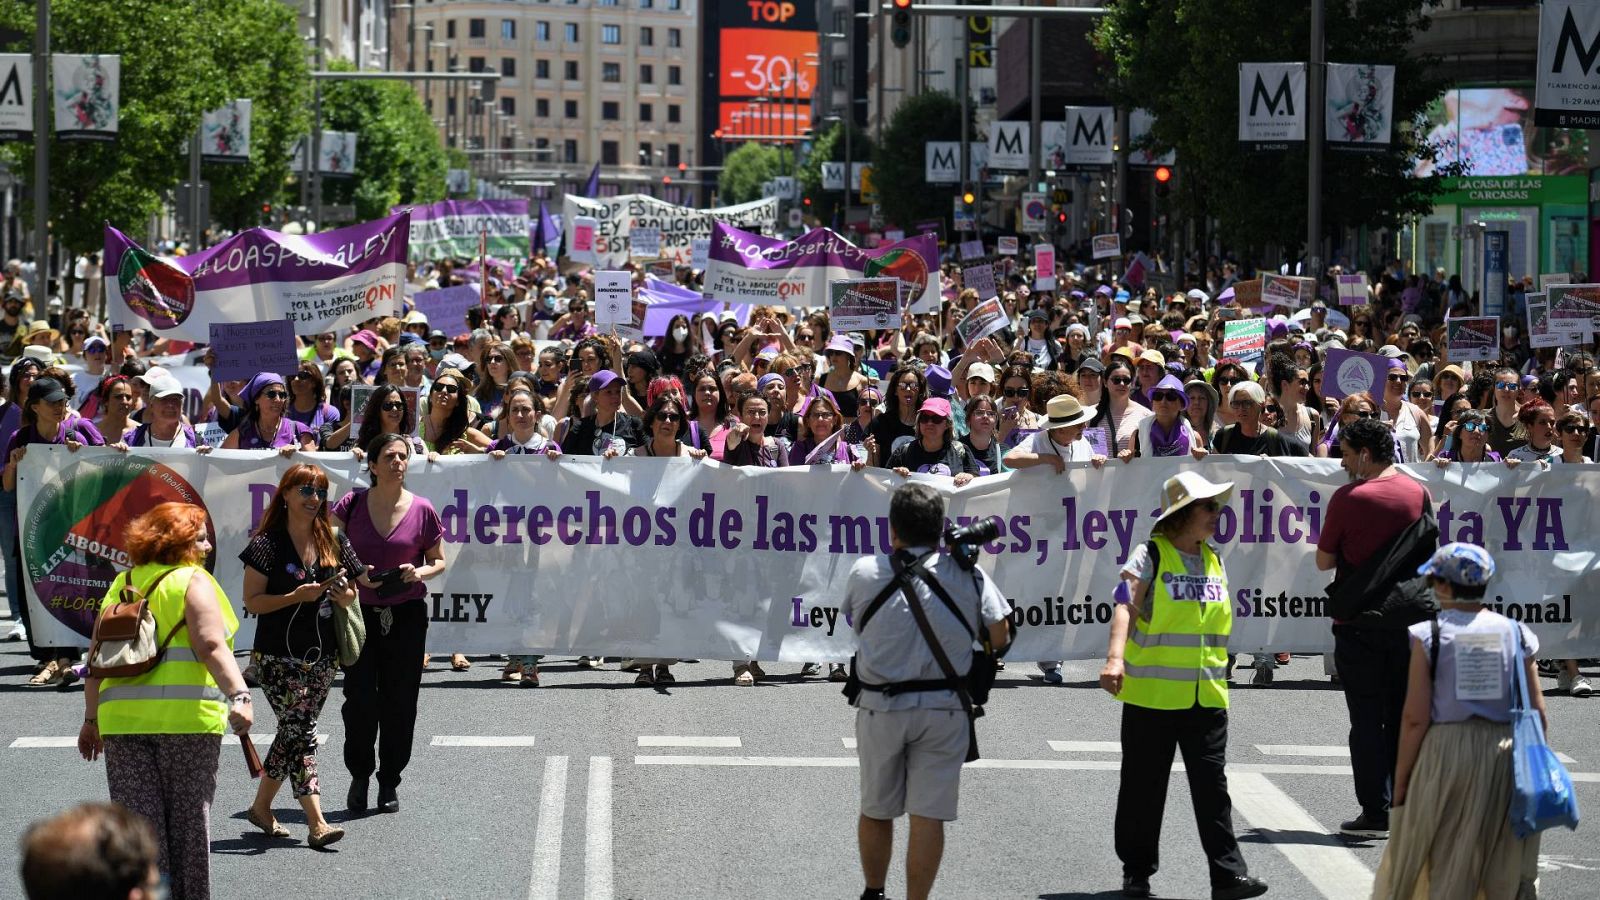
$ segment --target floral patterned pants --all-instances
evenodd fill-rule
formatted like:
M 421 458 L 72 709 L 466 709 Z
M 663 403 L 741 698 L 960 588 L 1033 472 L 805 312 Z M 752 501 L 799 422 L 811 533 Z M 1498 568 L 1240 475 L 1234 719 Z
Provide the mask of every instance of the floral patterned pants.
M 306 664 L 293 658 L 255 653 L 251 656 L 257 667 L 258 682 L 278 720 L 276 735 L 264 763 L 265 774 L 274 780 L 291 782 L 294 797 L 319 794 L 316 753 L 317 719 L 329 694 L 336 672 L 335 661 L 332 657 Z
M 215 790 L 222 735 L 210 734 L 152 734 L 104 736 L 104 756 L 111 799 L 152 822 L 159 847 L 158 868 L 168 877 L 171 900 L 207 900 L 210 896 L 209 873 L 209 812 Z

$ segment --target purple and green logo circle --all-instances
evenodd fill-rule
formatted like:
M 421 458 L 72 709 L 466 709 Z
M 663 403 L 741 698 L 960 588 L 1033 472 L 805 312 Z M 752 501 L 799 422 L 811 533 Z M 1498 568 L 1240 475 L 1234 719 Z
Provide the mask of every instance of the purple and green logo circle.
M 130 247 L 124 251 L 117 272 L 117 283 L 124 301 L 130 309 L 148 321 L 156 329 L 169 329 L 184 321 L 195 308 L 195 290 L 193 279 L 183 271 L 140 248 Z

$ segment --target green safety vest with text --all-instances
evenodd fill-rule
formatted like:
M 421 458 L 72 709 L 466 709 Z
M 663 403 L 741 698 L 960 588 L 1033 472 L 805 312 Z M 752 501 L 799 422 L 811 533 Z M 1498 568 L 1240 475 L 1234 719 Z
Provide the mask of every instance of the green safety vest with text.
M 158 665 L 140 676 L 104 678 L 99 688 L 98 723 L 101 735 L 140 734 L 226 734 L 227 699 L 192 647 L 190 629 L 186 626 L 177 630 Z M 186 593 L 191 578 L 202 577 L 211 580 L 223 619 L 230 651 L 239 622 L 222 589 L 203 568 L 183 567 L 164 578 L 147 600 L 158 630 L 158 642 L 183 621 Z M 168 565 L 150 562 L 118 576 L 108 590 L 101 607 L 114 602 L 130 577 L 135 586 L 148 586 Z
M 1117 699 L 1150 709 L 1179 710 L 1196 706 L 1225 709 L 1229 706 L 1227 681 L 1228 643 L 1232 619 L 1226 576 L 1219 556 L 1203 542 L 1204 575 L 1188 575 L 1178 550 L 1166 537 L 1158 535 L 1151 538 L 1160 555 L 1147 593 L 1148 617 L 1133 620 L 1124 648 L 1124 683 Z

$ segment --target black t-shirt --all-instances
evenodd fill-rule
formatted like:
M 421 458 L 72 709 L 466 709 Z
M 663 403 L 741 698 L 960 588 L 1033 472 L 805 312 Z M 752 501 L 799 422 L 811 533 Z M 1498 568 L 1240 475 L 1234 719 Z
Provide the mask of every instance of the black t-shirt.
M 623 441 L 627 447 L 638 447 L 645 442 L 642 420 L 618 411 L 612 424 L 598 427 L 595 415 L 581 418 L 561 443 L 563 454 L 602 456 L 606 447 L 602 440 L 608 441 L 614 437 Z
M 1000 460 L 1002 456 L 1000 442 L 992 438 L 987 451 L 980 451 L 974 446 L 969 435 L 964 435 L 959 438 L 960 442 L 975 459 L 980 466 L 979 474 L 996 474 L 1001 471 Z
M 1212 450 L 1217 453 L 1282 457 L 1302 457 L 1310 455 L 1307 446 L 1295 438 L 1284 434 L 1273 428 L 1262 428 L 1260 433 L 1253 438 L 1244 436 L 1237 425 L 1229 425 L 1218 431 L 1212 442 Z
M 977 462 L 965 445 L 959 441 L 949 441 L 939 450 L 931 452 L 924 449 L 920 441 L 912 441 L 890 454 L 886 467 L 891 469 L 903 467 L 913 472 L 953 476 L 965 472 L 974 476 L 979 474 Z
M 338 657 L 331 600 L 320 599 L 289 606 L 261 615 L 258 619 L 253 648 L 264 654 L 312 661 Z M 285 596 L 306 582 L 329 580 L 341 566 L 316 566 L 307 572 L 285 529 L 256 535 L 239 555 L 240 561 L 266 576 L 265 593 Z M 340 564 L 347 573 L 360 573 L 365 569 L 342 531 L 338 537 Z
M 907 425 L 901 422 L 898 413 L 892 411 L 876 417 L 869 427 L 869 433 L 876 441 L 880 460 L 886 458 L 894 449 L 896 440 L 902 438 L 910 438 L 914 440 L 916 435 L 915 425 Z
M 769 431 L 773 436 L 782 437 L 792 444 L 798 440 L 798 429 L 800 420 L 798 415 L 791 411 L 783 413 L 778 419 L 776 425 Z

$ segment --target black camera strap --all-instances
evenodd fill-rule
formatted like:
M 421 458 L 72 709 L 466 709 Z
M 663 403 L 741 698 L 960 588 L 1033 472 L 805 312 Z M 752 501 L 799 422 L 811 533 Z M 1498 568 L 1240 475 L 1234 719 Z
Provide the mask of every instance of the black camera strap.
M 922 635 L 937 663 L 949 684 L 949 688 L 956 693 L 969 724 L 969 747 L 964 761 L 971 762 L 979 758 L 975 724 L 976 719 L 983 714 L 982 707 L 975 707 L 968 692 L 965 679 L 957 674 L 949 658 L 934 633 L 920 601 L 913 590 L 907 590 L 907 603 Z M 955 611 L 955 606 L 940 586 L 919 569 L 913 571 L 908 566 L 901 576 L 919 581 L 932 589 Z M 965 628 L 965 618 L 957 614 Z M 972 631 L 968 627 L 969 639 Z

